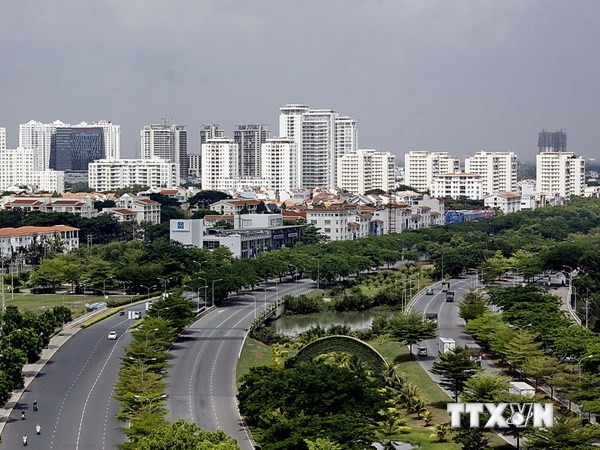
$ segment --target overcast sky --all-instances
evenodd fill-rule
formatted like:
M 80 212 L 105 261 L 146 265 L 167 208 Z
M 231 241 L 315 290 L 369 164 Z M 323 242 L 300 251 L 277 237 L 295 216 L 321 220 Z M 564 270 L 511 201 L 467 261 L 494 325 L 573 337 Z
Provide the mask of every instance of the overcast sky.
M 57 119 L 72 123 L 105 119 L 121 124 L 123 156 L 132 157 L 139 144 L 139 130 L 144 124 L 159 123 L 164 115 L 189 129 L 189 152 L 198 152 L 200 124 L 221 123 L 230 137 L 237 123 L 267 123 L 278 136 L 278 108 L 287 103 L 303 103 L 315 108 L 331 108 L 358 121 L 359 147 L 390 151 L 400 156 L 411 150 L 449 151 L 461 158 L 480 150 L 514 150 L 521 159 L 533 159 L 537 149 L 537 134 L 542 128 L 567 130 L 569 149 L 587 157 L 600 157 L 598 142 L 600 95 L 600 1 L 507 0 L 486 1 L 371 0 L 100 0 L 5 1 L 0 14 L 0 125 L 7 128 L 9 148 L 18 145 L 18 124 L 33 119 L 48 122 Z

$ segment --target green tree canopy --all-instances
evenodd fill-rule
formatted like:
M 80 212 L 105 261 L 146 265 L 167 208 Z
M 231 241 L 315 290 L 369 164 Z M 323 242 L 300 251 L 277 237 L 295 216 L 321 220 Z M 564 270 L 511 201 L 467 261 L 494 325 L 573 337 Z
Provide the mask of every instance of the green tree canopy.
M 481 370 L 477 362 L 470 359 L 470 353 L 469 349 L 462 347 L 456 347 L 454 350 L 440 354 L 440 361 L 434 361 L 431 372 L 441 377 L 441 385 L 453 393 L 457 402 L 459 394 L 463 392 L 466 382 Z
M 416 311 L 409 311 L 411 312 L 397 314 L 388 321 L 388 328 L 390 336 L 399 342 L 409 345 L 412 353 L 412 345 L 417 343 L 423 340 L 435 338 L 437 326 L 434 321 L 426 319 L 423 314 Z
M 236 441 L 220 430 L 214 431 L 206 431 L 195 424 L 179 420 L 171 424 L 167 423 L 161 426 L 155 428 L 146 436 L 141 437 L 136 444 L 136 448 L 140 450 L 238 450 L 239 448 Z

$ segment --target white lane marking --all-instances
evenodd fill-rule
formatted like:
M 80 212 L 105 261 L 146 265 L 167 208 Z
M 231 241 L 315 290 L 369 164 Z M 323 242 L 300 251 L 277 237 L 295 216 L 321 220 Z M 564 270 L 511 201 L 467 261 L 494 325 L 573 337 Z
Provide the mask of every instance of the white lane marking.
M 99 339 L 93 350 L 91 352 L 82 368 L 75 378 L 64 397 L 59 410 L 56 421 L 55 426 L 53 430 L 51 439 L 50 448 L 51 450 L 53 447 L 54 441 L 57 430 L 60 420 L 61 415 L 65 405 L 67 399 L 71 391 L 75 385 L 77 381 L 87 366 L 98 346 L 102 341 L 102 339 Z
M 82 427 L 88 402 L 95 387 L 99 379 L 103 373 L 112 355 L 115 351 L 118 346 L 117 344 L 120 339 L 120 337 L 116 342 L 104 363 L 91 388 L 90 389 L 85 401 L 84 404 L 80 421 L 77 435 L 76 446 L 75 445 L 76 450 L 79 450 L 79 445 L 81 434 Z

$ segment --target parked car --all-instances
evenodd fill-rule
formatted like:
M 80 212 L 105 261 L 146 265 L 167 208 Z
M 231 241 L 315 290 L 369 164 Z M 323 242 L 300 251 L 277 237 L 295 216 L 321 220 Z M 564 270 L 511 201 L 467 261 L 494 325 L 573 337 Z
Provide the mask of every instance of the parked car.
M 111 340 L 116 340 L 117 338 L 117 332 L 115 331 L 110 331 L 108 334 L 108 339 Z
M 428 354 L 427 348 L 425 347 L 419 347 L 417 352 L 417 356 L 427 356 Z

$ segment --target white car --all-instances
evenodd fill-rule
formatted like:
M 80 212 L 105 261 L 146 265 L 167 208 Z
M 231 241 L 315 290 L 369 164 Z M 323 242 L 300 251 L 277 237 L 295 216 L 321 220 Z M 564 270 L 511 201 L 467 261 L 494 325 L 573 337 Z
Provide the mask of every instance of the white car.
M 116 340 L 117 338 L 117 332 L 115 331 L 110 331 L 108 334 L 108 339 L 111 340 Z

